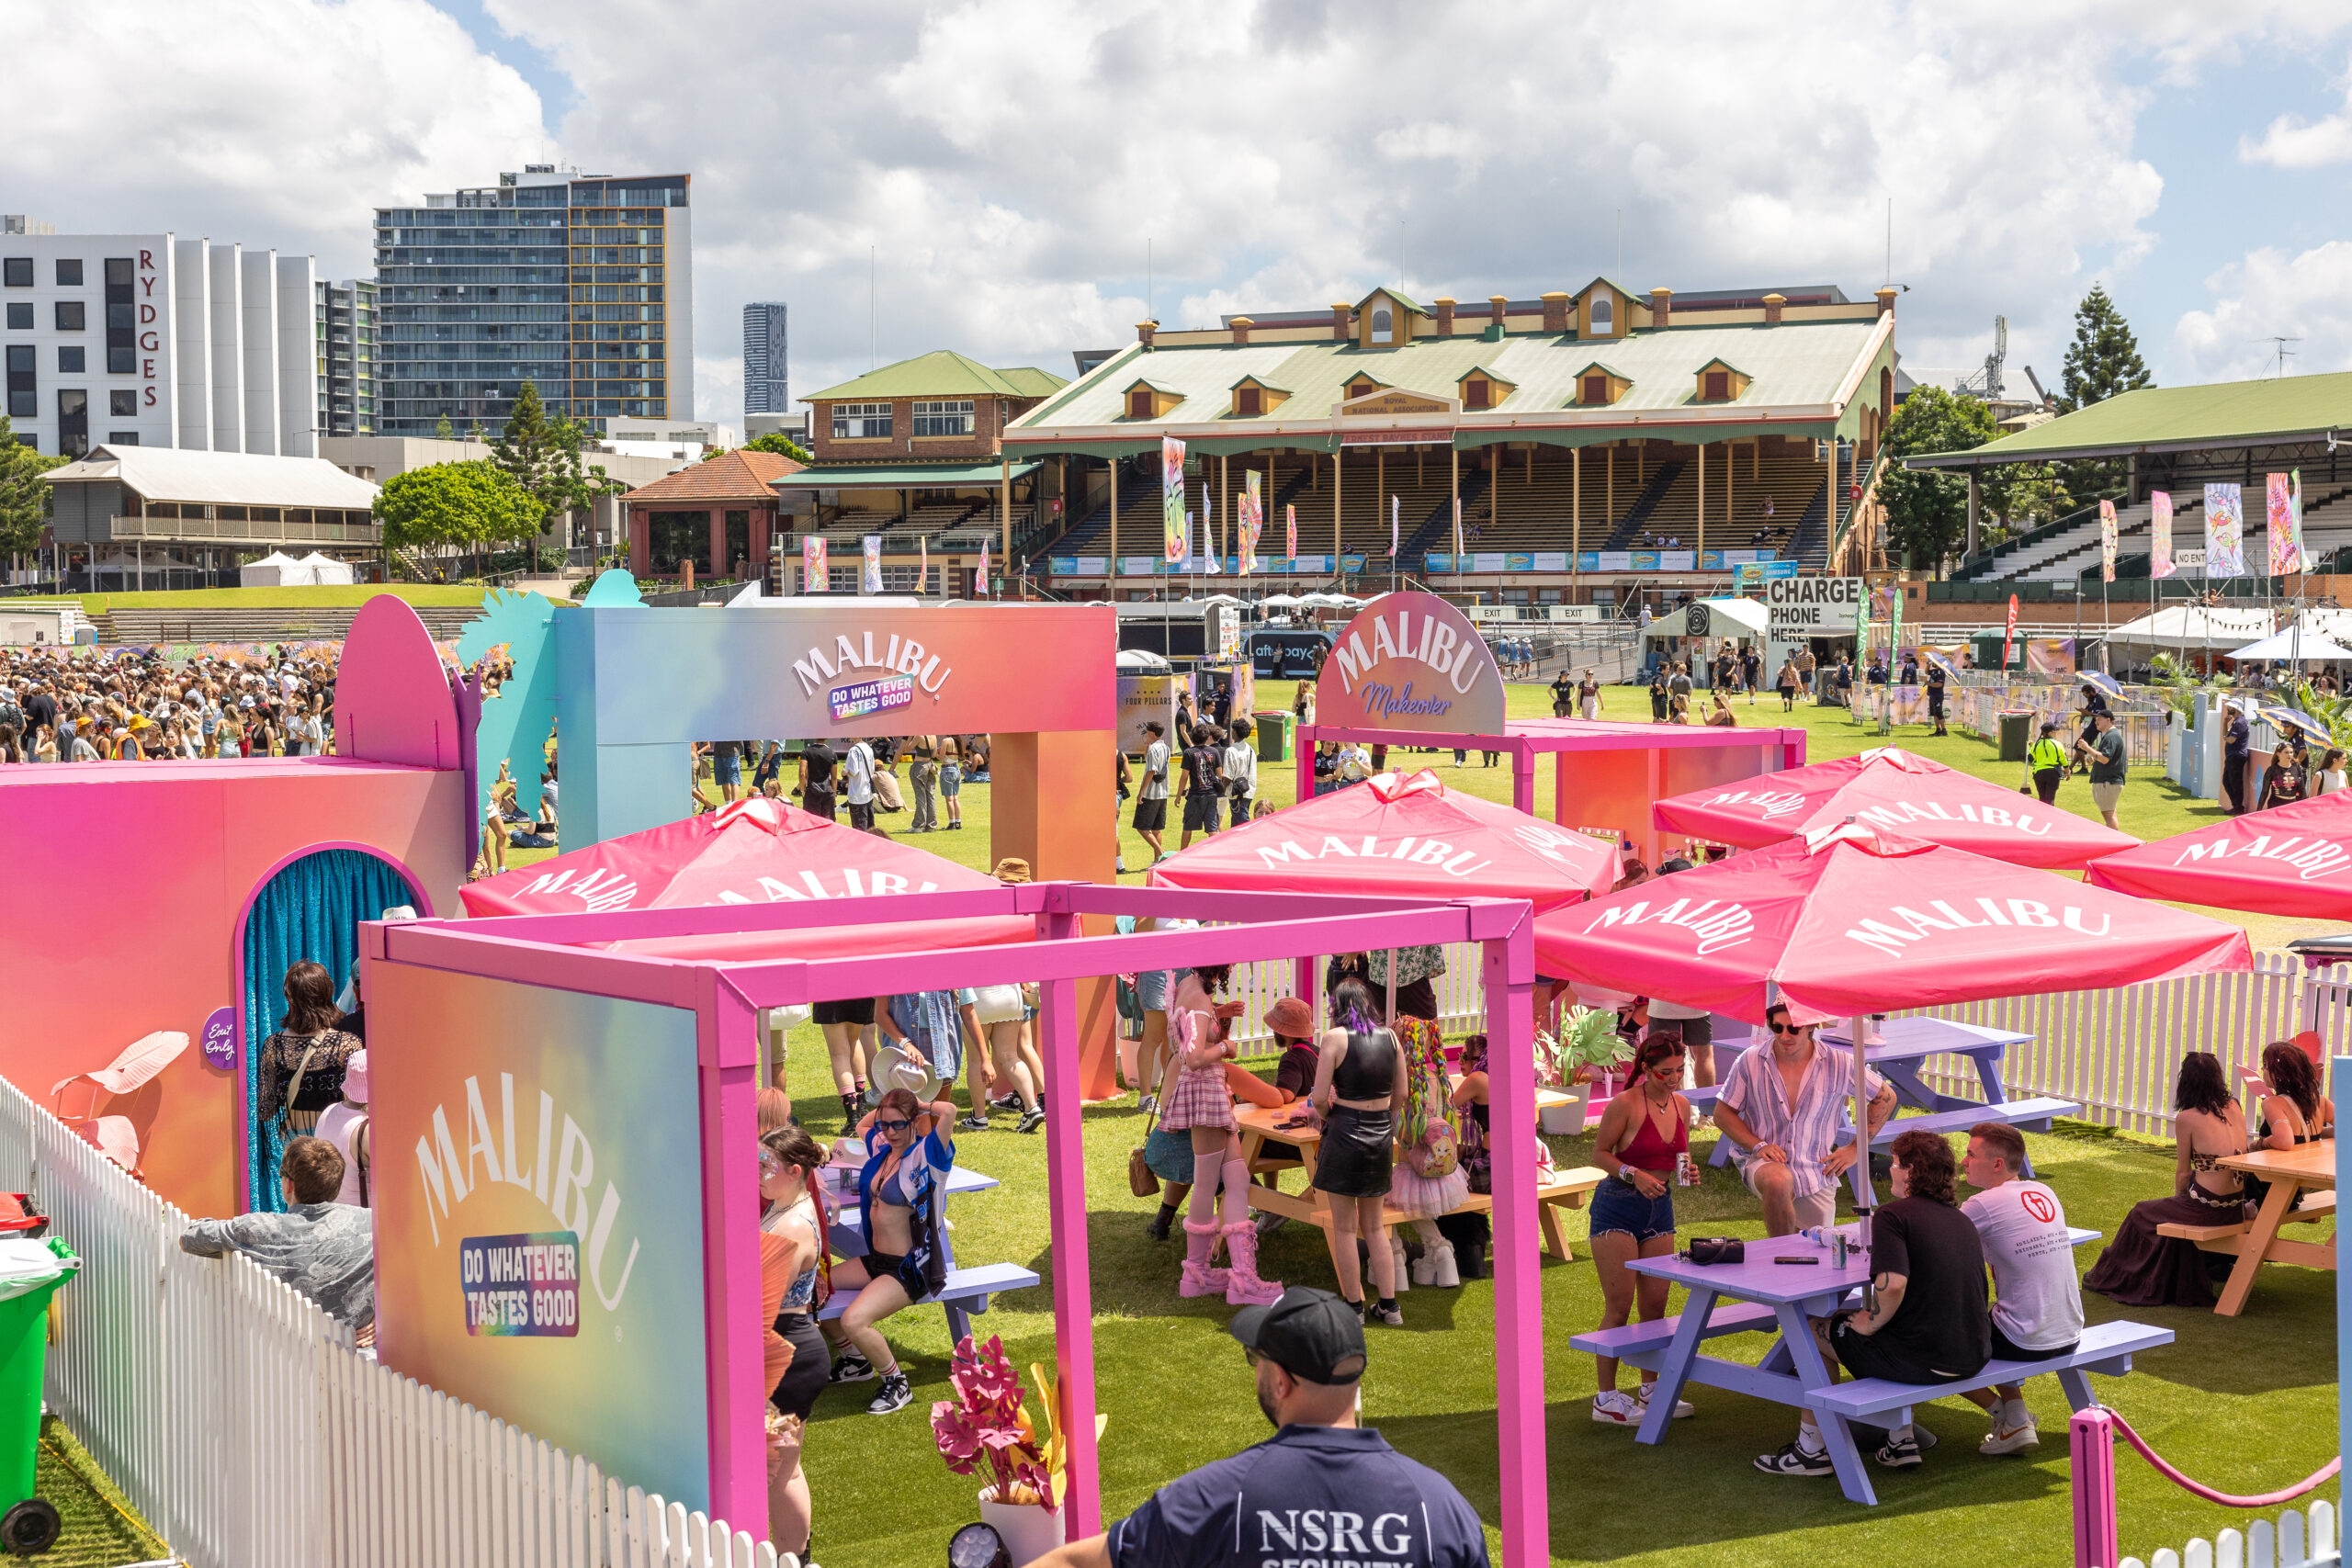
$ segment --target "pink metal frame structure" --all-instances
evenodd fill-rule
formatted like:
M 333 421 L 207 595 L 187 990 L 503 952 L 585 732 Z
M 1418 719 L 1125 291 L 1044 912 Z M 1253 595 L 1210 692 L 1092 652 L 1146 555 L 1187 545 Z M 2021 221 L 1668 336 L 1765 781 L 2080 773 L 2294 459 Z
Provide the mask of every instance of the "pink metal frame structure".
M 709 963 L 645 957 L 591 944 L 663 937 L 802 930 L 871 919 L 871 911 L 817 902 L 362 925 L 368 962 L 413 965 L 695 1010 L 698 1020 L 707 1345 L 727 1348 L 708 1358 L 711 1514 L 764 1535 L 765 1511 L 754 1096 L 760 1010 L 819 1000 L 1029 980 L 1040 983 L 1041 1048 L 1048 1066 L 1046 1135 L 1057 1358 L 1064 1406 L 1057 1417 L 1069 1437 L 1067 1532 L 1074 1540 L 1102 1529 L 1075 982 L 1114 973 L 1440 943 L 1480 943 L 1492 1063 L 1500 1528 L 1507 1568 L 1538 1568 L 1548 1560 L 1540 1266 L 1535 1204 L 1532 908 L 1524 900 L 1430 900 L 1272 893 L 1203 892 L 1046 883 L 976 891 L 899 896 L 893 913 L 910 920 L 1013 914 L 1034 918 L 1038 940 L 1011 945 L 855 958 Z M 1080 920 L 1085 915 L 1178 917 L 1223 923 L 1188 931 L 1085 937 Z
M 1535 718 L 1508 721 L 1501 735 L 1452 734 L 1346 725 L 1301 725 L 1296 735 L 1295 767 L 1299 800 L 1312 797 L 1314 749 L 1320 742 L 1492 751 L 1508 755 L 1513 771 L 1513 807 L 1533 816 L 1536 756 L 1549 753 L 1563 758 L 1555 772 L 1553 821 L 1570 828 L 1577 773 L 1564 760 L 1570 754 L 1647 752 L 1647 795 L 1652 803 L 1677 792 L 1666 782 L 1666 751 L 1779 749 L 1778 771 L 1803 766 L 1806 756 L 1806 730 L 1792 728 L 1732 728 L 1596 720 Z M 1653 850 L 1657 834 L 1647 810 L 1628 826 Z

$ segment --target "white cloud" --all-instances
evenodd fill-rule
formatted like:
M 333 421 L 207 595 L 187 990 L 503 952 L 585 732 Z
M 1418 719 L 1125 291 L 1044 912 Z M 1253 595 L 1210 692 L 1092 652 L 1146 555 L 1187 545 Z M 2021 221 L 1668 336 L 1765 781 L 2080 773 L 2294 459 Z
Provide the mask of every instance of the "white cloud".
M 2352 161 L 2352 68 L 2339 81 L 2346 93 L 2346 110 L 2311 122 L 2299 114 L 2284 113 L 2273 119 L 2259 141 L 2241 137 L 2238 151 L 2241 161 L 2266 164 L 2287 169 L 2312 169 Z
M 12 7 L 8 47 L 12 103 L 8 204 L 71 232 L 155 229 L 315 255 L 328 276 L 372 273 L 372 209 L 463 183 L 482 184 L 545 147 L 537 96 L 511 69 L 481 54 L 460 26 L 423 0 L 113 0 L 104 5 Z
M 2218 299 L 2211 310 L 2186 313 L 2175 332 L 2176 350 L 2205 379 L 2249 378 L 2277 372 L 2278 362 L 2275 335 L 2301 339 L 2289 344 L 2288 374 L 2306 374 L 2352 369 L 2352 242 L 2335 241 L 2294 254 L 2270 248 L 2256 250 L 2206 281 Z

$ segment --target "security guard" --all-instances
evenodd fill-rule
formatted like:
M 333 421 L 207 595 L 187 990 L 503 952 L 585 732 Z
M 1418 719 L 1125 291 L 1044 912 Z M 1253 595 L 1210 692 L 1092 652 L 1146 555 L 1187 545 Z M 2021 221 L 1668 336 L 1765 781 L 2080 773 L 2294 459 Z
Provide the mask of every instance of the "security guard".
M 1930 663 L 1926 679 L 1926 693 L 1928 714 L 1934 727 L 1932 733 L 1937 736 L 1947 736 L 1945 706 L 1947 675 L 1941 664 Z
M 1320 1290 L 1294 1286 L 1272 1305 L 1241 1308 L 1229 1326 L 1256 1369 L 1258 1404 L 1277 1430 L 1268 1441 L 1174 1480 L 1103 1535 L 1069 1544 L 1037 1560 L 1037 1568 L 1489 1568 L 1490 1560 L 1480 1519 L 1453 1486 L 1437 1472 L 1399 1454 L 1374 1430 L 1357 1426 L 1357 1386 L 1367 1359 L 1361 1319 L 1337 1297 Z
M 2066 752 L 2056 738 L 2058 725 L 2054 722 L 2044 722 L 2040 726 L 2039 737 L 2029 750 L 2029 766 L 2041 803 L 2047 805 L 2053 804 L 2066 767 Z

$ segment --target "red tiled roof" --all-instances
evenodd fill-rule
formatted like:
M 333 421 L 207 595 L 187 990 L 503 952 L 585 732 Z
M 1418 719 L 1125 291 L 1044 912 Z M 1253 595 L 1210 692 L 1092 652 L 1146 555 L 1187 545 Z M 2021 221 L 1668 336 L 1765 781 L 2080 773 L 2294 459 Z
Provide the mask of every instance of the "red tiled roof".
M 770 482 L 798 470 L 803 466 L 779 454 L 738 448 L 691 466 L 628 492 L 628 502 L 677 502 L 764 501 L 775 499 Z

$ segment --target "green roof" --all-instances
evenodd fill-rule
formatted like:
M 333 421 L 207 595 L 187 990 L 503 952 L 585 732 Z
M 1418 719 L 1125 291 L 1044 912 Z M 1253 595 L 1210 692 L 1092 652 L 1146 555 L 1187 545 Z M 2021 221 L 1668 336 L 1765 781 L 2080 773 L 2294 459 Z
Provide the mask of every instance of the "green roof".
M 2323 437 L 2331 431 L 2352 430 L 2352 371 L 2167 389 L 2150 388 L 2126 392 L 1969 451 L 1922 455 L 1905 460 L 1913 468 L 1979 467 L 2018 462 L 2124 455 L 2143 451 L 2193 451 L 2210 447 L 2252 446 Z
M 1575 297 L 1580 297 L 1589 292 L 1595 284 L 1606 284 L 1620 296 L 1631 301 L 1645 305 L 1649 304 L 1649 297 L 1645 292 L 1631 288 L 1604 275 L 1598 275 L 1580 288 L 1574 291 Z
M 1475 374 L 1485 375 L 1489 380 L 1507 385 L 1515 385 L 1512 379 L 1483 362 L 1475 363 L 1456 378 L 1456 386 Z
M 1598 370 L 1609 376 L 1630 382 L 1634 378 L 1625 373 L 1604 362 L 1595 360 L 1589 363 L 1575 372 L 1575 377 L 1579 378 L 1591 371 Z
M 1357 302 L 1356 309 L 1360 310 L 1376 296 L 1385 295 L 1416 315 L 1433 316 L 1432 312 L 1394 288 L 1384 287 L 1374 290 Z
M 1720 367 L 1727 371 L 1743 376 L 1750 376 L 1748 372 L 1726 359 L 1717 355 L 1698 367 L 1701 374 L 1711 368 Z
M 1252 373 L 1246 374 L 1232 383 L 1227 389 L 1229 391 L 1238 388 L 1246 382 L 1256 385 L 1266 389 L 1283 392 L 1288 394 L 1294 389 L 1276 383 L 1261 376 Z
M 1122 390 L 1130 391 L 1139 387 L 1146 388 L 1156 392 L 1180 399 L 1187 395 L 1176 388 L 1139 377 L 1125 384 Z
M 1005 476 L 1001 463 L 957 461 L 927 466 L 888 462 L 871 465 L 827 465 L 802 468 L 771 482 L 775 488 L 805 489 L 924 489 L 960 488 L 996 485 Z M 1016 459 L 1011 463 L 1011 478 L 1020 478 L 1039 467 L 1037 459 Z
M 875 370 L 844 383 L 803 396 L 800 401 L 898 398 L 938 398 L 990 395 L 1028 399 L 1048 396 L 1066 383 L 1045 370 L 1025 367 L 1008 370 L 992 369 L 954 351 L 939 350 Z

